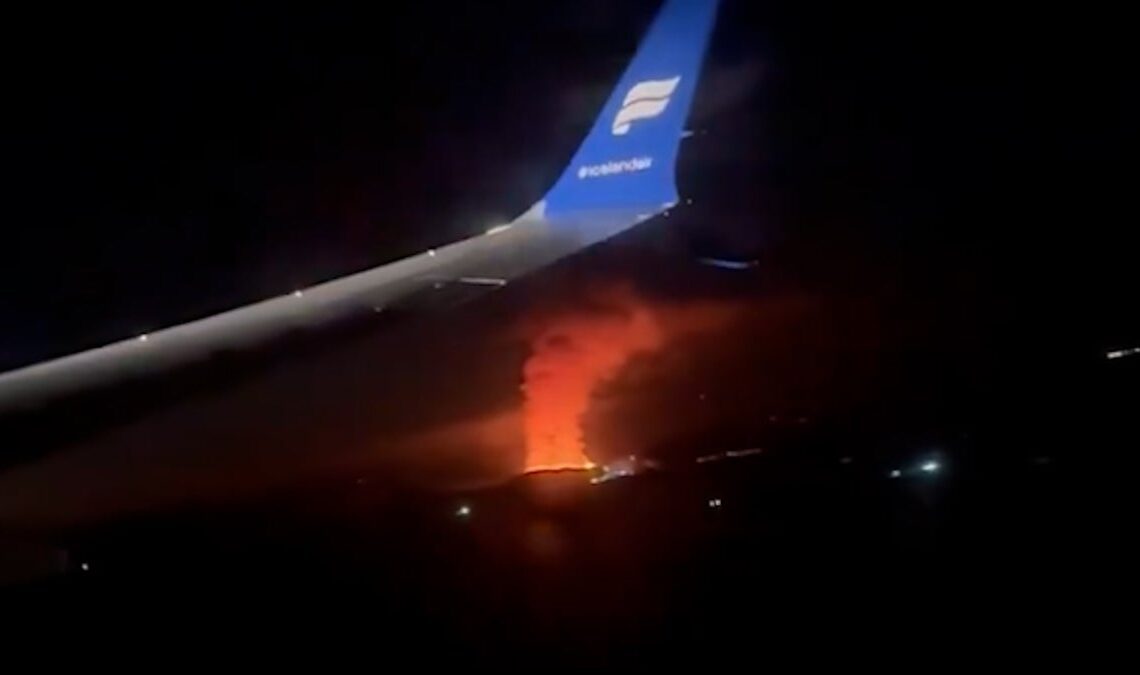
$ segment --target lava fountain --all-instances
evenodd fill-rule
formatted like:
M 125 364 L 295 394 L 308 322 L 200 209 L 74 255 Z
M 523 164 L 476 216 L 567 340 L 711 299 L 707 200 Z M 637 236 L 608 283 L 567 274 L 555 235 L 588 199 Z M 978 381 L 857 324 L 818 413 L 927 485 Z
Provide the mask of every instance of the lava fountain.
M 541 322 L 531 341 L 531 352 L 523 367 L 524 427 L 526 446 L 526 472 L 588 469 L 594 466 L 586 452 L 581 423 L 597 387 L 615 377 L 633 356 L 658 350 L 664 341 L 663 331 L 651 308 L 629 288 L 613 288 L 593 299 L 588 307 L 551 316 Z

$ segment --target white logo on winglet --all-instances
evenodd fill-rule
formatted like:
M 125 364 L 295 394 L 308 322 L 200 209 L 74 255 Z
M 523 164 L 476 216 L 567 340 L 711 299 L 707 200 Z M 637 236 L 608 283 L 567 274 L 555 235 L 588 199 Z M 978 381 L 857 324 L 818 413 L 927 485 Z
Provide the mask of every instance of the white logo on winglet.
M 612 131 L 614 135 L 624 135 L 629 132 L 632 122 L 656 117 L 664 112 L 681 79 L 682 78 L 678 76 L 667 80 L 653 80 L 645 81 L 635 84 L 628 92 L 613 122 Z
M 653 166 L 653 157 L 636 157 L 630 159 L 611 161 L 593 165 L 583 165 L 578 168 L 577 175 L 580 180 L 648 170 Z

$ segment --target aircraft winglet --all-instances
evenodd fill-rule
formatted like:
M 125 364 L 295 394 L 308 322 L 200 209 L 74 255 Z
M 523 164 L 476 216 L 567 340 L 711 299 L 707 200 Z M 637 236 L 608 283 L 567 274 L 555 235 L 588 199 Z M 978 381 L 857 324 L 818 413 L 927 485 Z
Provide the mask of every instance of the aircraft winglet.
M 590 132 L 564 172 L 545 198 L 545 216 L 552 221 L 585 213 L 616 210 L 657 213 L 676 204 L 675 163 L 706 50 L 714 23 L 718 0 L 667 0 L 651 25 L 636 54 L 599 115 Z

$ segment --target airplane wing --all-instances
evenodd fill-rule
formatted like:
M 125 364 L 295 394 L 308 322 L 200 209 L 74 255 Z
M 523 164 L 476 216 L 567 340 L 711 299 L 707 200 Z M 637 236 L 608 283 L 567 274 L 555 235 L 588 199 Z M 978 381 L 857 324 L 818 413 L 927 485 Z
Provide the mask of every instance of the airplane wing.
M 557 182 L 543 198 L 514 221 L 465 240 L 292 293 L 0 375 L 0 410 L 28 405 L 105 383 L 152 374 L 227 350 L 246 348 L 299 328 L 317 327 L 358 313 L 376 311 L 414 295 L 457 285 L 493 288 L 662 213 L 676 204 L 675 163 L 714 19 L 718 0 L 666 0 L 643 40 L 635 56 L 600 113 L 592 129 Z

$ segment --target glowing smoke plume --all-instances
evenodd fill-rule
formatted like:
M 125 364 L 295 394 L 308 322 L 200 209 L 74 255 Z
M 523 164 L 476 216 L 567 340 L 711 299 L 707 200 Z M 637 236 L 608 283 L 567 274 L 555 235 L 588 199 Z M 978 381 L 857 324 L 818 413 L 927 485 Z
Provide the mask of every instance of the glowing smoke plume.
M 592 395 L 598 386 L 616 376 L 632 356 L 660 349 L 664 339 L 662 328 L 652 309 L 628 289 L 621 288 L 596 298 L 588 308 L 561 314 L 543 321 L 531 341 L 531 354 L 523 367 L 524 421 L 527 454 L 526 471 L 589 468 L 592 464 L 585 451 L 581 422 L 589 407 Z

